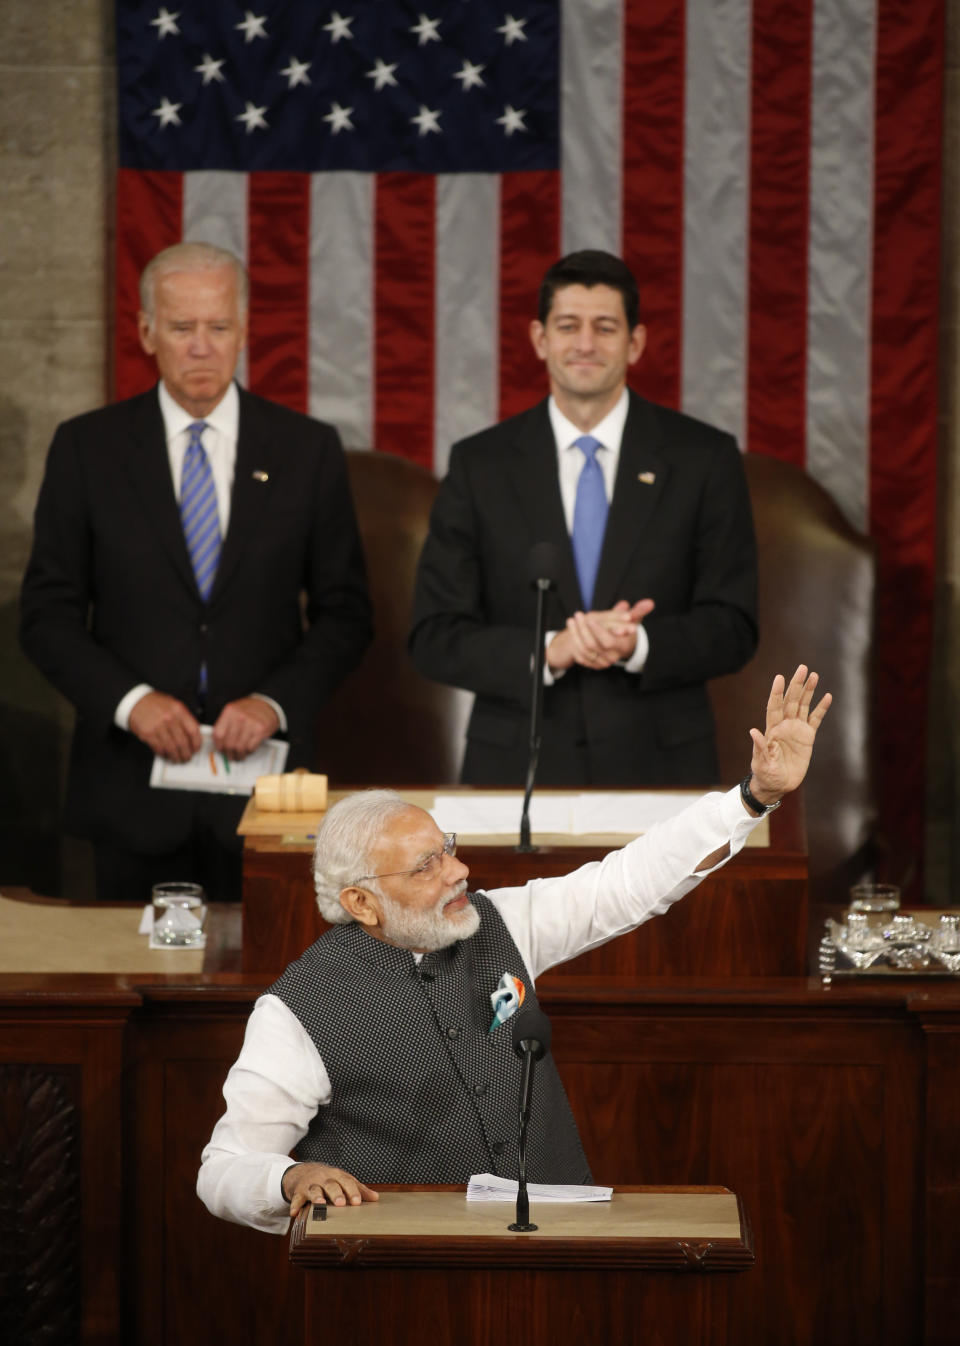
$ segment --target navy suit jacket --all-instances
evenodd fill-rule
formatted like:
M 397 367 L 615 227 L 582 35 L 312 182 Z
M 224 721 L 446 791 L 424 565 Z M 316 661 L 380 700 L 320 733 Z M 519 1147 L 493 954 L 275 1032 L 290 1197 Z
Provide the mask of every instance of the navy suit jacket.
M 756 549 L 748 491 L 737 445 L 731 435 L 631 394 L 593 603 L 599 611 L 622 599 L 654 598 L 657 607 L 645 622 L 651 649 L 642 674 L 574 667 L 545 691 L 540 783 L 578 785 L 710 784 L 718 777 L 712 718 L 705 680 L 737 669 L 751 657 L 756 645 Z M 522 785 L 526 770 L 534 598 L 529 582 L 529 554 L 535 543 L 550 542 L 559 552 L 560 570 L 547 613 L 547 629 L 561 629 L 568 614 L 583 608 L 559 488 L 555 443 L 546 402 L 453 446 L 448 476 L 439 489 L 418 574 L 409 650 L 423 675 L 476 692 L 462 779 L 471 783 Z
M 279 702 L 288 720 L 289 767 L 314 763 L 314 721 L 320 704 L 358 661 L 372 633 L 363 560 L 339 437 L 333 428 L 240 390 L 239 434 L 228 528 L 210 600 L 204 603 L 196 587 L 175 498 L 156 388 L 148 393 L 65 422 L 56 430 L 36 511 L 34 543 L 21 594 L 21 636 L 24 650 L 78 711 L 66 792 L 68 830 L 149 854 L 173 849 L 188 836 L 197 795 L 148 788 L 153 754 L 135 736 L 114 726 L 113 714 L 124 694 L 141 681 L 177 697 L 212 724 L 226 703 L 257 691 Z M 223 797 L 216 830 L 229 840 L 243 802 Z M 198 695 L 198 674 L 205 660 L 209 686 L 203 706 Z

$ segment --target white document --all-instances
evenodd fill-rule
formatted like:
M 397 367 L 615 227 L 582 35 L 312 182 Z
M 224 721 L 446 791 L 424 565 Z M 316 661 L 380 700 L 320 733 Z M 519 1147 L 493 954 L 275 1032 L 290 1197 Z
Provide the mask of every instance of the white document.
M 590 835 L 622 834 L 631 837 L 643 833 L 656 823 L 677 813 L 691 804 L 703 792 L 611 791 L 563 795 L 535 792 L 531 801 L 531 830 L 533 834 Z M 519 830 L 523 794 L 501 795 L 479 794 L 437 794 L 430 813 L 443 831 L 454 831 L 464 836 L 515 835 Z
M 466 794 L 436 795 L 431 814 L 442 830 L 456 832 L 462 835 L 515 835 L 519 831 L 523 794 L 507 795 Z M 570 832 L 574 795 L 534 794 L 531 801 L 531 831 L 542 833 L 566 834 Z
M 282 774 L 288 754 L 288 744 L 277 739 L 267 739 L 251 754 L 241 762 L 230 761 L 223 753 L 213 750 L 213 727 L 204 725 L 201 729 L 203 741 L 200 751 L 186 763 L 174 763 L 155 755 L 150 781 L 151 787 L 158 788 L 250 795 L 259 777 L 263 775 Z
M 578 835 L 620 833 L 633 836 L 646 832 L 656 823 L 674 816 L 700 797 L 701 791 L 687 793 L 625 792 L 583 793 L 577 796 L 573 802 L 571 832 Z
M 588 1202 L 611 1201 L 613 1188 L 596 1186 L 527 1183 L 527 1189 L 530 1202 Z M 505 1179 L 489 1173 L 470 1176 L 466 1195 L 467 1201 L 516 1201 L 518 1189 L 517 1181 Z

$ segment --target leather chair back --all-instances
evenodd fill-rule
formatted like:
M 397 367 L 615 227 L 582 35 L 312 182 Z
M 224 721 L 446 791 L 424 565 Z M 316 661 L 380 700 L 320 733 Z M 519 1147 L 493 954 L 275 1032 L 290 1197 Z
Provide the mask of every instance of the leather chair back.
M 747 731 L 752 725 L 763 729 L 766 701 L 773 676 L 780 671 L 788 678 L 801 661 L 820 673 L 822 686 L 834 693 L 835 703 L 821 733 L 804 790 L 805 795 L 812 895 L 819 900 L 844 901 L 848 886 L 872 866 L 876 811 L 871 754 L 874 651 L 875 562 L 873 544 L 849 525 L 827 492 L 801 469 L 765 456 L 747 454 L 744 458 L 758 540 L 759 564 L 759 645 L 756 655 L 741 672 L 712 681 L 710 692 L 716 718 L 722 778 L 726 784 L 741 779 L 749 764 L 751 744 Z
M 371 784 L 403 786 L 457 783 L 472 694 L 426 680 L 415 670 L 406 653 L 416 570 L 438 484 L 430 472 L 391 453 L 350 449 L 345 456 L 367 565 L 369 589 L 374 610 L 375 637 L 358 668 L 339 688 L 322 711 L 318 725 L 318 766 L 328 775 L 331 788 Z

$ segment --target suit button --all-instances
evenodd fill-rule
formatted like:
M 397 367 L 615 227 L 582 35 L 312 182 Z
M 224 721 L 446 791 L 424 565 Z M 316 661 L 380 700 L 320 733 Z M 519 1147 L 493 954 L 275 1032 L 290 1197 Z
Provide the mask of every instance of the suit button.
M 446 1031 L 446 1036 L 451 1040 L 459 1037 L 459 1029 L 454 1026 L 449 1026 Z
M 208 631 L 208 625 L 205 623 L 201 623 L 199 627 L 200 634 L 206 635 Z
M 491 1149 L 494 1155 L 498 1156 L 502 1155 L 505 1149 L 505 1143 L 501 1141 L 492 1142 Z
M 479 1097 L 484 1095 L 487 1090 L 487 1085 L 484 1083 L 478 1083 L 473 1086 L 473 1092 L 475 1096 Z

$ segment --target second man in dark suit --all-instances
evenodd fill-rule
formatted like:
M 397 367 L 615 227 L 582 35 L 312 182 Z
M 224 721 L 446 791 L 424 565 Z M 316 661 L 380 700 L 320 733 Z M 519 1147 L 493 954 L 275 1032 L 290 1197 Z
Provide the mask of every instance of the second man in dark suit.
M 33 547 L 22 592 L 22 639 L 25 650 L 78 712 L 67 787 L 67 830 L 94 841 L 98 896 L 147 900 L 151 882 L 176 879 L 202 882 L 212 897 L 239 897 L 239 841 L 234 832 L 244 801 L 227 795 L 149 788 L 153 755 L 183 763 L 200 748 L 200 724 L 212 725 L 214 747 L 229 759 L 242 760 L 271 735 L 285 734 L 289 742 L 288 768 L 315 764 L 315 712 L 359 660 L 372 631 L 363 561 L 339 438 L 335 429 L 243 391 L 232 380 L 247 331 L 246 276 L 235 256 L 204 244 L 182 244 L 158 254 L 143 272 L 139 321 L 141 344 L 155 360 L 161 381 L 150 392 L 64 423 L 55 434 L 38 503 Z
M 428 677 L 476 692 L 462 774 L 465 783 L 520 785 L 525 781 L 534 599 L 528 582 L 530 549 L 545 541 L 555 548 L 557 571 L 546 645 L 543 739 L 538 776 L 540 784 L 618 786 L 706 784 L 717 780 L 718 768 L 706 679 L 739 669 L 756 647 L 756 550 L 748 492 L 736 441 L 727 434 L 627 391 L 627 370 L 642 357 L 646 339 L 635 280 L 623 262 L 607 253 L 585 250 L 562 259 L 546 273 L 530 338 L 549 375 L 550 397 L 530 410 L 455 445 L 436 501 L 419 569 L 409 650 L 419 670 Z

